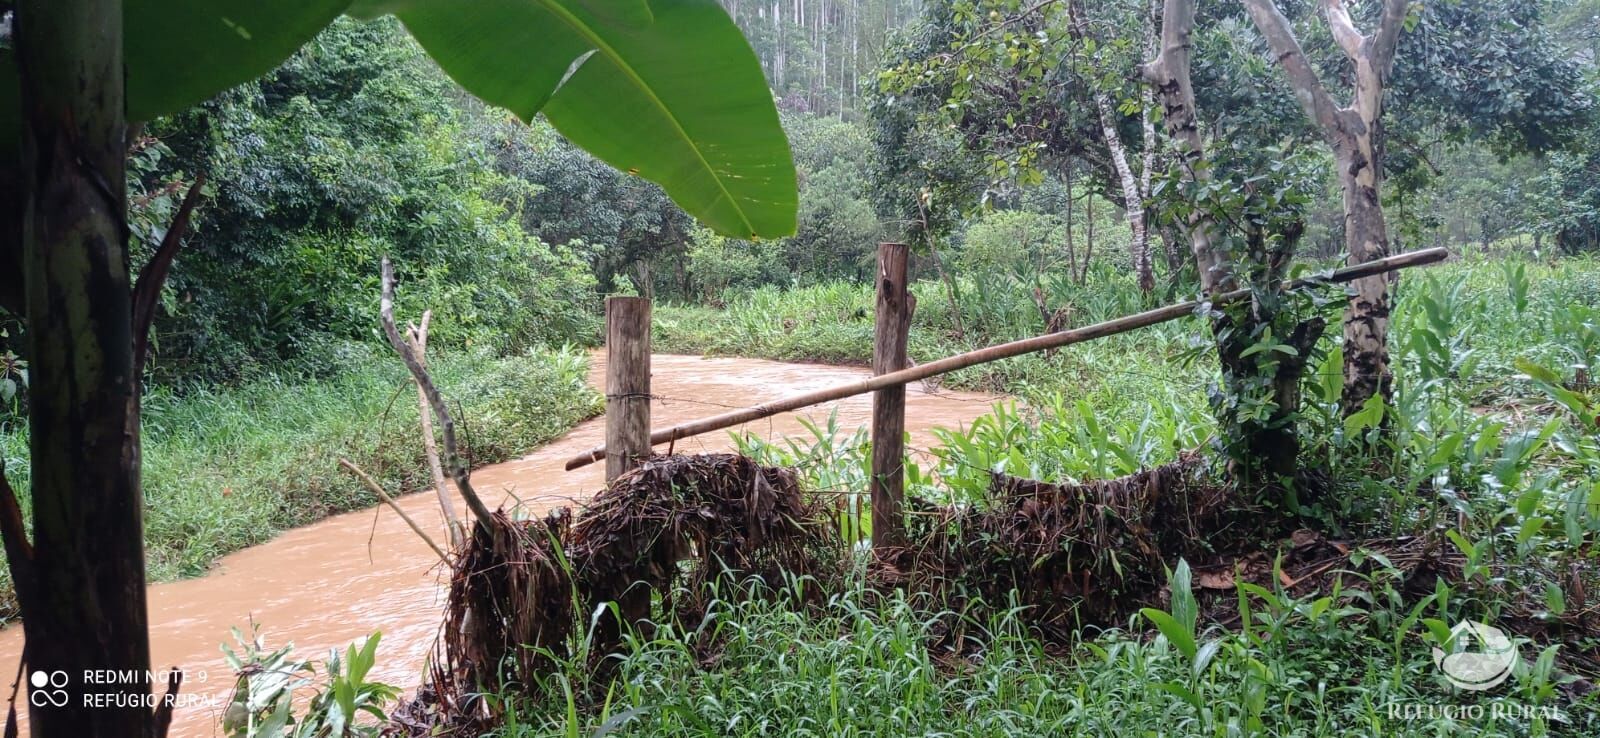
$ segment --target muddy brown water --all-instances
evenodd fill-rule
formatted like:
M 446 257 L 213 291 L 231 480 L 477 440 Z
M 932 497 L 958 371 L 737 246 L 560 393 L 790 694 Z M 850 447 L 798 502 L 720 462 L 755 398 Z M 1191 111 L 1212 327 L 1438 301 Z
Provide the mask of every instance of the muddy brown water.
M 179 667 L 185 671 L 184 701 L 175 712 L 171 738 L 221 736 L 220 717 L 234 679 L 219 650 L 234 626 L 247 633 L 257 623 L 270 650 L 292 642 L 299 657 L 320 659 L 377 629 L 383 633 L 372 678 L 412 691 L 419 683 L 441 619 L 445 590 L 436 556 L 390 509 L 382 507 L 334 516 L 225 557 L 205 577 L 153 585 L 148 589 L 152 658 L 155 669 Z M 754 360 L 655 355 L 651 390 L 661 397 L 652 406 L 654 428 L 679 422 L 866 377 L 865 369 Z M 535 510 L 579 504 L 602 485 L 604 462 L 568 473 L 561 468 L 568 458 L 603 442 L 603 420 L 594 418 L 528 456 L 474 471 L 473 483 L 490 505 L 522 503 Z M 916 447 L 932 444 L 931 428 L 959 426 L 988 411 L 996 396 L 942 390 L 932 393 L 913 383 L 907 392 L 907 425 Z M 824 422 L 835 409 L 846 433 L 869 423 L 871 396 L 865 395 L 755 422 L 733 430 L 773 438 L 811 436 L 799 419 Z M 436 497 L 427 490 L 399 498 L 400 506 L 439 541 L 444 539 Z M 23 641 L 21 627 L 0 630 L 0 674 L 14 675 Z M 730 432 L 717 432 L 678 442 L 677 452 L 723 451 L 732 447 Z M 596 354 L 589 376 L 595 386 L 604 384 L 603 354 Z M 25 721 L 27 693 L 17 699 Z

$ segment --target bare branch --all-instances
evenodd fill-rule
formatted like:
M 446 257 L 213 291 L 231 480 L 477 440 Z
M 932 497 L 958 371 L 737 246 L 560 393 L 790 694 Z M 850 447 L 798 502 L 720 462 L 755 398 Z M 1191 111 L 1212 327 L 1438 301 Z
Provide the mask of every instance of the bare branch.
M 426 458 L 430 474 L 446 525 L 449 543 L 454 547 L 462 543 L 462 525 L 453 505 L 442 467 L 434 434 L 429 401 L 419 385 L 417 391 L 420 425 Z M 408 340 L 415 354 L 419 365 L 426 366 L 426 352 L 429 327 L 431 322 L 431 310 L 425 310 L 419 325 L 408 325 Z
M 1356 27 L 1343 0 L 1324 0 L 1323 4 L 1326 18 L 1335 41 L 1351 61 L 1360 63 L 1364 52 L 1363 45 L 1366 39 Z M 1253 4 L 1255 0 L 1249 0 L 1249 4 Z
M 1288 20 L 1277 8 L 1274 0 L 1245 0 L 1245 5 L 1256 27 L 1268 43 L 1269 47 L 1286 74 L 1298 100 L 1309 118 L 1330 133 L 1341 132 L 1343 123 L 1340 108 L 1332 99 L 1305 55 Z M 1330 26 L 1339 27 L 1332 20 L 1335 6 L 1343 14 L 1343 7 L 1339 0 L 1329 0 Z M 1357 50 L 1359 54 L 1359 34 L 1357 34 Z M 1341 34 L 1335 30 L 1336 39 Z M 1343 17 L 1348 22 L 1348 14 Z
M 132 292 L 132 327 L 134 346 L 134 366 L 141 369 L 144 365 L 148 348 L 150 328 L 161 289 L 167 278 L 172 263 L 180 247 L 194 209 L 206 180 L 205 173 L 200 173 L 196 178 L 185 195 L 175 216 L 155 253 L 141 270 Z
M 357 465 L 345 458 L 340 458 L 338 464 L 353 474 L 397 514 L 438 556 L 442 562 L 448 565 L 451 561 L 446 554 L 397 503 L 378 482 Z
M 1384 0 L 1384 6 L 1379 28 L 1371 41 L 1370 52 L 1372 65 L 1382 79 L 1386 81 L 1392 69 L 1397 46 L 1409 9 L 1409 0 Z
M 471 485 L 470 470 L 458 451 L 455 435 L 455 427 L 446 404 L 427 372 L 398 330 L 394 318 L 394 281 L 392 263 L 384 256 L 381 267 L 382 277 L 380 315 L 382 325 L 391 345 L 401 357 L 420 389 L 427 398 L 439 426 L 445 449 L 445 460 L 449 465 L 451 475 L 473 515 L 485 529 L 493 529 L 493 517 Z

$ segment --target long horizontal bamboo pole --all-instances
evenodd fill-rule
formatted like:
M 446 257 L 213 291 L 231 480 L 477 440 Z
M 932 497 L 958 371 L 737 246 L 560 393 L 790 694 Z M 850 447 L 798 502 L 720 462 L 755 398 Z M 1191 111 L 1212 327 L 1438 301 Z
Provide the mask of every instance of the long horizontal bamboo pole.
M 650 437 L 651 445 L 657 445 L 742 424 L 809 406 L 863 394 L 887 387 L 901 385 L 980 364 L 1109 336 L 1191 315 L 1203 302 L 1199 300 L 1190 300 L 1079 328 L 995 345 L 894 372 L 878 375 L 862 381 L 801 394 L 696 420 L 653 432 Z M 1326 274 L 1286 282 L 1288 288 L 1349 282 L 1360 278 L 1442 261 L 1449 255 L 1446 248 L 1432 248 L 1406 253 L 1342 268 Z M 570 471 L 605 458 L 607 448 L 602 445 L 568 460 L 564 467 Z M 1250 289 L 1236 289 L 1209 300 L 1214 306 L 1226 305 L 1249 298 Z

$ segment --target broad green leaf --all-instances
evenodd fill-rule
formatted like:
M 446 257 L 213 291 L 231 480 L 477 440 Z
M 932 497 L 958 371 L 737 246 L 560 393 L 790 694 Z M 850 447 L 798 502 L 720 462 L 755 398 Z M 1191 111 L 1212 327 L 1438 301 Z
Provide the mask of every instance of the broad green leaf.
M 1169 613 L 1155 608 L 1141 608 L 1140 613 L 1152 622 L 1163 636 L 1188 660 L 1192 663 L 1197 654 L 1198 648 L 1194 637 L 1187 628 Z
M 1547 609 L 1553 614 L 1557 616 L 1563 615 L 1566 609 L 1565 596 L 1561 587 L 1557 584 L 1553 582 L 1548 582 L 1545 587 L 1544 598 Z
M 1547 520 L 1542 516 L 1536 516 L 1524 520 L 1520 527 L 1515 541 L 1519 544 L 1524 544 L 1531 540 L 1543 527 Z
M 1193 664 L 1193 675 L 1197 678 L 1203 675 L 1223 644 L 1221 638 L 1207 642 L 1200 647 Z
M 127 113 L 130 120 L 142 121 L 183 110 L 229 88 L 268 73 L 345 11 L 351 0 L 125 0 L 124 5 L 124 50 L 127 73 Z
M 680 206 L 720 233 L 743 238 L 783 236 L 795 229 L 797 196 L 792 159 L 758 61 L 744 37 L 715 0 L 656 0 L 648 4 L 653 21 L 638 24 L 623 0 L 482 0 L 466 7 L 451 0 L 401 0 L 395 13 L 451 78 L 476 95 L 527 120 L 542 109 L 554 126 L 569 139 L 617 168 L 659 183 Z M 601 14 L 596 8 L 622 9 Z
M 783 236 L 796 229 L 797 194 L 793 161 L 758 60 L 745 38 L 715 0 L 404 0 L 321 0 L 266 2 L 258 0 L 127 0 L 124 25 L 129 119 L 145 120 L 184 109 L 230 87 L 266 74 L 348 8 L 365 17 L 394 11 L 443 69 L 467 90 L 528 120 L 542 108 L 559 131 L 609 164 L 659 183 L 680 206 L 719 232 L 743 238 Z M 0 137 L 17 128 L 17 105 L 4 68 L 0 68 Z
M 1182 699 L 1186 703 L 1193 707 L 1198 711 L 1204 711 L 1204 706 L 1199 697 L 1186 687 L 1176 682 L 1158 682 L 1153 684 L 1154 687 Z
M 544 113 L 566 137 L 614 166 L 659 183 L 674 201 L 718 232 L 743 238 L 791 235 L 796 228 L 797 186 L 791 153 L 758 60 L 745 38 L 715 0 L 669 0 L 653 3 L 655 22 L 645 29 L 615 28 L 599 39 L 600 48 L 552 98 Z
M 1424 618 L 1422 621 L 1432 638 L 1434 642 L 1442 647 L 1451 645 L 1455 637 L 1450 626 L 1441 620 L 1433 618 Z

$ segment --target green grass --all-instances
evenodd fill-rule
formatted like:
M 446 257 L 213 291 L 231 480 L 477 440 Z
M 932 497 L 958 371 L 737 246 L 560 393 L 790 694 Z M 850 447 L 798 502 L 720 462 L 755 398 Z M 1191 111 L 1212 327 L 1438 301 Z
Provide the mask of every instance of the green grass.
M 143 476 L 147 565 L 152 580 L 202 575 L 221 555 L 266 541 L 282 530 L 378 503 L 375 497 L 336 464 L 340 456 L 352 459 L 392 490 L 413 490 L 429 485 L 420 439 L 415 391 L 395 357 L 375 352 L 361 369 L 318 381 L 268 377 L 237 388 L 198 391 L 180 396 L 159 389 L 144 399 Z M 578 349 L 562 348 L 503 358 L 471 354 L 439 354 L 429 363 L 437 383 L 459 410 L 459 431 L 468 454 L 475 464 L 492 463 L 524 454 L 600 410 L 602 399 L 586 384 L 587 356 Z M 8 476 L 27 508 L 26 427 L 18 425 L 0 434 Z M 8 571 L 0 580 L 5 614 L 14 612 Z
M 1048 649 L 1028 632 L 1025 613 L 997 607 L 982 615 L 937 612 L 934 603 L 876 596 L 856 586 L 832 598 L 819 609 L 798 607 L 790 597 L 733 597 L 714 603 L 704 620 L 626 644 L 617 680 L 591 699 L 581 689 L 589 675 L 583 662 L 570 662 L 532 689 L 541 699 L 500 698 L 510 711 L 499 736 L 585 736 L 603 733 L 630 736 L 984 736 L 1479 735 L 1488 736 L 1593 735 L 1600 724 L 1594 701 L 1572 703 L 1559 696 L 1550 664 L 1529 653 L 1531 665 L 1497 693 L 1457 693 L 1439 678 L 1421 638 L 1394 635 L 1401 626 L 1387 601 L 1376 606 L 1351 593 L 1325 603 L 1270 592 L 1249 598 L 1250 631 L 1195 625 L 1193 653 L 1162 636 L 1146 637 L 1142 626 L 1086 634 L 1066 651 Z M 1484 710 L 1482 719 L 1427 709 L 1445 704 Z M 1537 709 L 1557 710 L 1566 723 L 1540 717 Z M 1536 714 L 1510 715 L 1507 710 L 1526 706 Z

